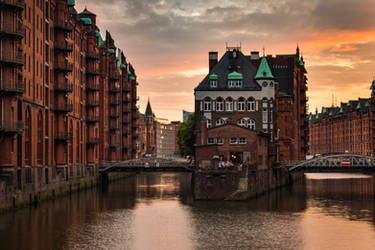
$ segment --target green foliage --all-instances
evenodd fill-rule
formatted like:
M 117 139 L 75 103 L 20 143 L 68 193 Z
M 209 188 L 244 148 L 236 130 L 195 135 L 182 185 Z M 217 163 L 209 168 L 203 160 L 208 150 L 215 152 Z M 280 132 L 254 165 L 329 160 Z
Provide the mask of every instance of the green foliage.
M 194 113 L 189 116 L 189 117 L 187 122 L 182 123 L 177 134 L 178 140 L 179 151 L 180 155 L 185 156 L 189 155 L 193 156 L 194 154 L 194 139 L 195 141 L 194 134 L 194 129 L 195 117 Z

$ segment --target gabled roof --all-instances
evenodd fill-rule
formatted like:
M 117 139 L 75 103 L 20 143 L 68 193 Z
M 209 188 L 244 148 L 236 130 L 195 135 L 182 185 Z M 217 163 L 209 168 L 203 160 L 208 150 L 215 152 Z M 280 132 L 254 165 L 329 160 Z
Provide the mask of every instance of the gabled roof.
M 94 15 L 95 17 L 95 14 L 87 10 L 87 8 L 85 8 L 80 14 L 90 15 Z M 68 0 L 70 1 L 72 0 Z
M 229 76 L 235 72 L 235 74 L 241 74 L 243 78 L 243 83 L 242 88 L 230 89 L 236 91 L 259 91 L 262 89 L 254 79 L 256 74 L 256 70 L 255 66 L 251 63 L 249 59 L 244 56 L 241 51 L 236 51 L 236 58 L 233 58 L 233 51 L 226 51 L 226 53 L 222 56 L 220 60 L 210 71 L 206 76 L 195 89 L 195 91 L 212 90 L 210 86 L 210 75 L 216 75 L 217 77 L 218 84 L 214 91 L 228 91 L 228 86 L 227 81 Z
M 255 79 L 274 79 L 274 77 L 268 64 L 267 60 L 265 56 L 262 57 L 261 62 L 258 68 L 258 70 L 256 74 Z

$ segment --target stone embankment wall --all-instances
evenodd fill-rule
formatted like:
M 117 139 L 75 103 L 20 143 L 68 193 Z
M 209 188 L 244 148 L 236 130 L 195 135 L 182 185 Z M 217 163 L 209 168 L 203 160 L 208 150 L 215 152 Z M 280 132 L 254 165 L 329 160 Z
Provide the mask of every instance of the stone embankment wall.
M 271 168 L 273 169 L 240 172 L 236 171 L 196 171 L 193 175 L 193 186 L 194 198 L 198 200 L 246 200 L 286 185 L 290 185 L 294 182 L 298 182 L 304 179 L 303 173 L 296 173 L 290 174 L 285 168 Z
M 97 166 L 73 166 L 75 167 L 49 168 L 42 167 L 38 168 L 26 168 L 16 171 L 0 172 L 0 212 L 3 212 L 18 208 L 36 204 L 42 201 L 47 200 L 54 199 L 60 196 L 94 187 L 102 183 L 102 179 Z M 132 175 L 132 173 L 110 173 L 105 175 L 106 181 L 105 183 L 110 183 L 122 178 Z

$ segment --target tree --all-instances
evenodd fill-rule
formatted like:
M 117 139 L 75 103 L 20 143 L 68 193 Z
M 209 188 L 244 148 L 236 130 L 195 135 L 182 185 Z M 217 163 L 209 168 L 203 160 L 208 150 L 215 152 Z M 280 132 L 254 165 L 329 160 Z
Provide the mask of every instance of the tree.
M 194 129 L 195 117 L 194 113 L 190 115 L 187 121 L 181 124 L 177 136 L 178 138 L 179 154 L 183 156 L 189 156 L 187 155 L 193 156 L 194 154 L 194 140 L 195 142 L 194 133 Z

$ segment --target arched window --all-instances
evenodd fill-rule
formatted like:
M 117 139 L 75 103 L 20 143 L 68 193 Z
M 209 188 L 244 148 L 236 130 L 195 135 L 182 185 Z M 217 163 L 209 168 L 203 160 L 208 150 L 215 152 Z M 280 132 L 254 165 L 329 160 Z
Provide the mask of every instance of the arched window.
M 216 111 L 224 111 L 224 102 L 223 98 L 219 97 L 216 99 Z
M 32 127 L 31 118 L 30 108 L 28 107 L 27 106 L 25 113 L 25 164 L 31 166 L 32 158 L 32 140 L 31 131 Z
M 250 112 L 255 111 L 255 101 L 253 97 L 249 97 L 251 98 L 248 98 L 247 107 L 247 111 Z
M 239 126 L 244 127 L 248 124 L 247 123 L 246 119 L 242 118 L 243 119 L 239 119 L 237 123 Z
M 211 99 L 208 97 L 207 96 L 204 100 L 204 111 L 211 111 Z
M 255 130 L 256 129 L 255 122 L 254 120 L 250 119 L 247 121 L 247 127 L 250 129 Z
M 226 99 L 226 105 L 225 107 L 227 112 L 232 112 L 233 110 L 233 99 L 229 97 L 229 98 Z
M 41 165 L 42 164 L 43 154 L 43 121 L 42 112 L 40 111 L 38 112 L 37 123 L 37 164 Z
M 241 97 L 238 99 L 237 110 L 241 112 L 245 111 L 245 99 L 242 97 Z
M 226 120 L 222 118 L 221 118 L 217 120 L 216 121 L 216 126 L 224 125 L 226 122 Z
M 268 102 L 267 98 L 263 98 L 262 101 L 262 106 L 263 108 L 267 108 L 268 106 Z

